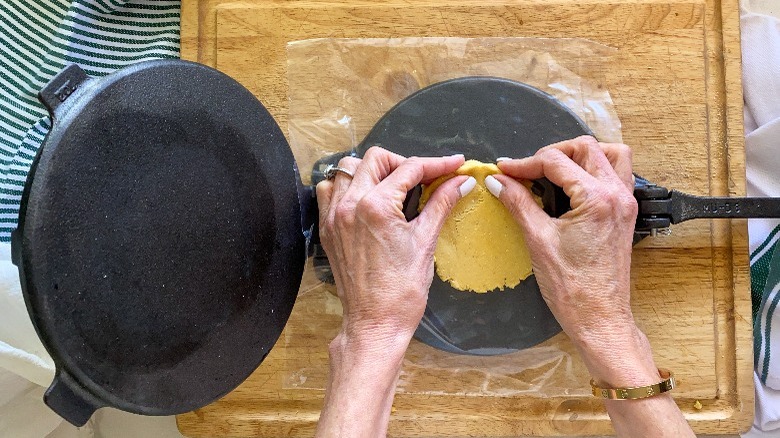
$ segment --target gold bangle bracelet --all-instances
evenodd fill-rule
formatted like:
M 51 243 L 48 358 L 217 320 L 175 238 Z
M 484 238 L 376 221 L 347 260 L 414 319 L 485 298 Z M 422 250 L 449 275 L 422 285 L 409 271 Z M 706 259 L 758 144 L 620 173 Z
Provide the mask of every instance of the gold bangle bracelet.
M 658 369 L 659 373 L 664 380 L 656 384 L 647 386 L 626 388 L 599 388 L 593 380 L 589 381 L 592 387 L 592 393 L 595 397 L 614 400 L 629 400 L 646 398 L 661 394 L 673 390 L 676 384 L 673 373 L 671 371 L 663 369 Z

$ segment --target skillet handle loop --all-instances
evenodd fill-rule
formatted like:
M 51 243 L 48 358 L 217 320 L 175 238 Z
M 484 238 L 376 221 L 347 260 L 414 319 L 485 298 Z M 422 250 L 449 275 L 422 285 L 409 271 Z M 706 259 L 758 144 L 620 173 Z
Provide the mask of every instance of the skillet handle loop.
M 50 80 L 38 94 L 38 99 L 47 109 L 50 115 L 53 117 L 58 107 L 63 103 L 87 81 L 89 77 L 77 64 L 71 64 L 66 67 Z
M 63 370 L 58 370 L 53 382 L 49 387 L 44 395 L 44 401 L 46 405 L 59 415 L 70 423 L 79 427 L 84 425 L 98 408 L 103 407 L 104 404 L 93 395 L 85 388 L 75 381 L 75 379 Z

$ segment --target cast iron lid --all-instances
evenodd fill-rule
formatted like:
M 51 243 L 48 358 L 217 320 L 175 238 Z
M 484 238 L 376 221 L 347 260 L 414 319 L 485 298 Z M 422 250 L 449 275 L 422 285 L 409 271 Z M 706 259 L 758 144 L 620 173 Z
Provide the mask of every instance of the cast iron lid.
M 100 79 L 90 79 L 75 64 L 65 68 L 39 95 L 52 115 L 52 127 L 36 158 L 23 194 L 19 226 L 12 238 L 14 259 L 19 268 L 27 308 L 39 336 L 56 363 L 56 376 L 45 396 L 45 403 L 73 424 L 83 425 L 96 409 L 106 405 L 141 414 L 168 415 L 193 410 L 212 402 L 236 387 L 260 364 L 275 343 L 290 314 L 300 284 L 305 256 L 305 240 L 301 225 L 300 186 L 293 157 L 284 136 L 268 112 L 249 91 L 229 77 L 203 65 L 176 60 L 139 63 Z

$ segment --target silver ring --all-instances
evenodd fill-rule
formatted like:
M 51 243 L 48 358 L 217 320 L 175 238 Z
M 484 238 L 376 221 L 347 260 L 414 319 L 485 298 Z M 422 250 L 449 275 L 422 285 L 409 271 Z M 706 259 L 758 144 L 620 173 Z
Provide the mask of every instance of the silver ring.
M 347 169 L 337 166 L 333 165 L 329 165 L 324 172 L 324 177 L 328 180 L 333 180 L 336 176 L 338 172 L 340 172 L 350 177 L 350 178 L 354 178 L 354 173 Z

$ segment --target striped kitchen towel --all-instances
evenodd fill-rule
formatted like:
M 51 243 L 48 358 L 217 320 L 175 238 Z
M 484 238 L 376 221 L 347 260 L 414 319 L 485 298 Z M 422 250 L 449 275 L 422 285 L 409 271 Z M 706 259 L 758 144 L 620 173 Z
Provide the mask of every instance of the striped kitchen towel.
M 754 361 L 757 373 L 761 382 L 765 385 L 775 389 L 780 389 L 780 375 L 777 364 L 780 354 L 780 333 L 776 332 L 780 324 L 780 311 L 776 310 L 780 302 L 780 251 L 773 250 L 767 252 L 772 255 L 770 260 L 767 264 L 767 276 L 765 281 L 757 316 L 754 320 L 754 333 L 756 340 L 754 344 Z M 751 271 L 764 270 L 764 267 L 758 268 L 753 267 Z M 770 364 L 774 365 L 773 372 L 770 372 Z
M 753 434 L 748 436 L 762 436 L 759 431 L 775 436 L 780 428 L 780 356 L 780 311 L 777 306 L 780 301 L 780 250 L 777 250 L 776 237 L 770 237 L 763 243 L 774 248 L 764 252 L 770 255 L 766 266 L 756 267 L 755 262 L 751 270 L 753 272 L 765 270 L 767 273 L 762 294 L 754 324 L 755 347 L 754 351 L 756 398 L 756 405 Z M 777 236 L 777 227 L 773 234 Z M 775 238 L 775 243 L 768 243 Z
M 750 257 L 751 277 L 751 291 L 753 307 L 753 321 L 756 321 L 759 309 L 764 296 L 764 291 L 770 271 L 771 266 L 779 260 L 773 259 L 773 257 L 777 244 L 780 239 L 780 226 L 776 226 L 767 232 L 759 229 L 772 225 L 775 221 L 762 221 L 765 222 L 764 226 L 752 224 L 751 231 L 753 234 L 761 236 L 761 242 L 752 252 Z
M 37 100 L 37 92 L 68 63 L 77 63 L 91 76 L 103 76 L 119 68 L 141 61 L 162 58 L 177 58 L 179 54 L 180 1 L 148 0 L 0 0 L 0 242 L 10 242 L 10 233 L 16 227 L 20 200 L 25 180 L 35 154 L 49 128 L 47 112 Z

